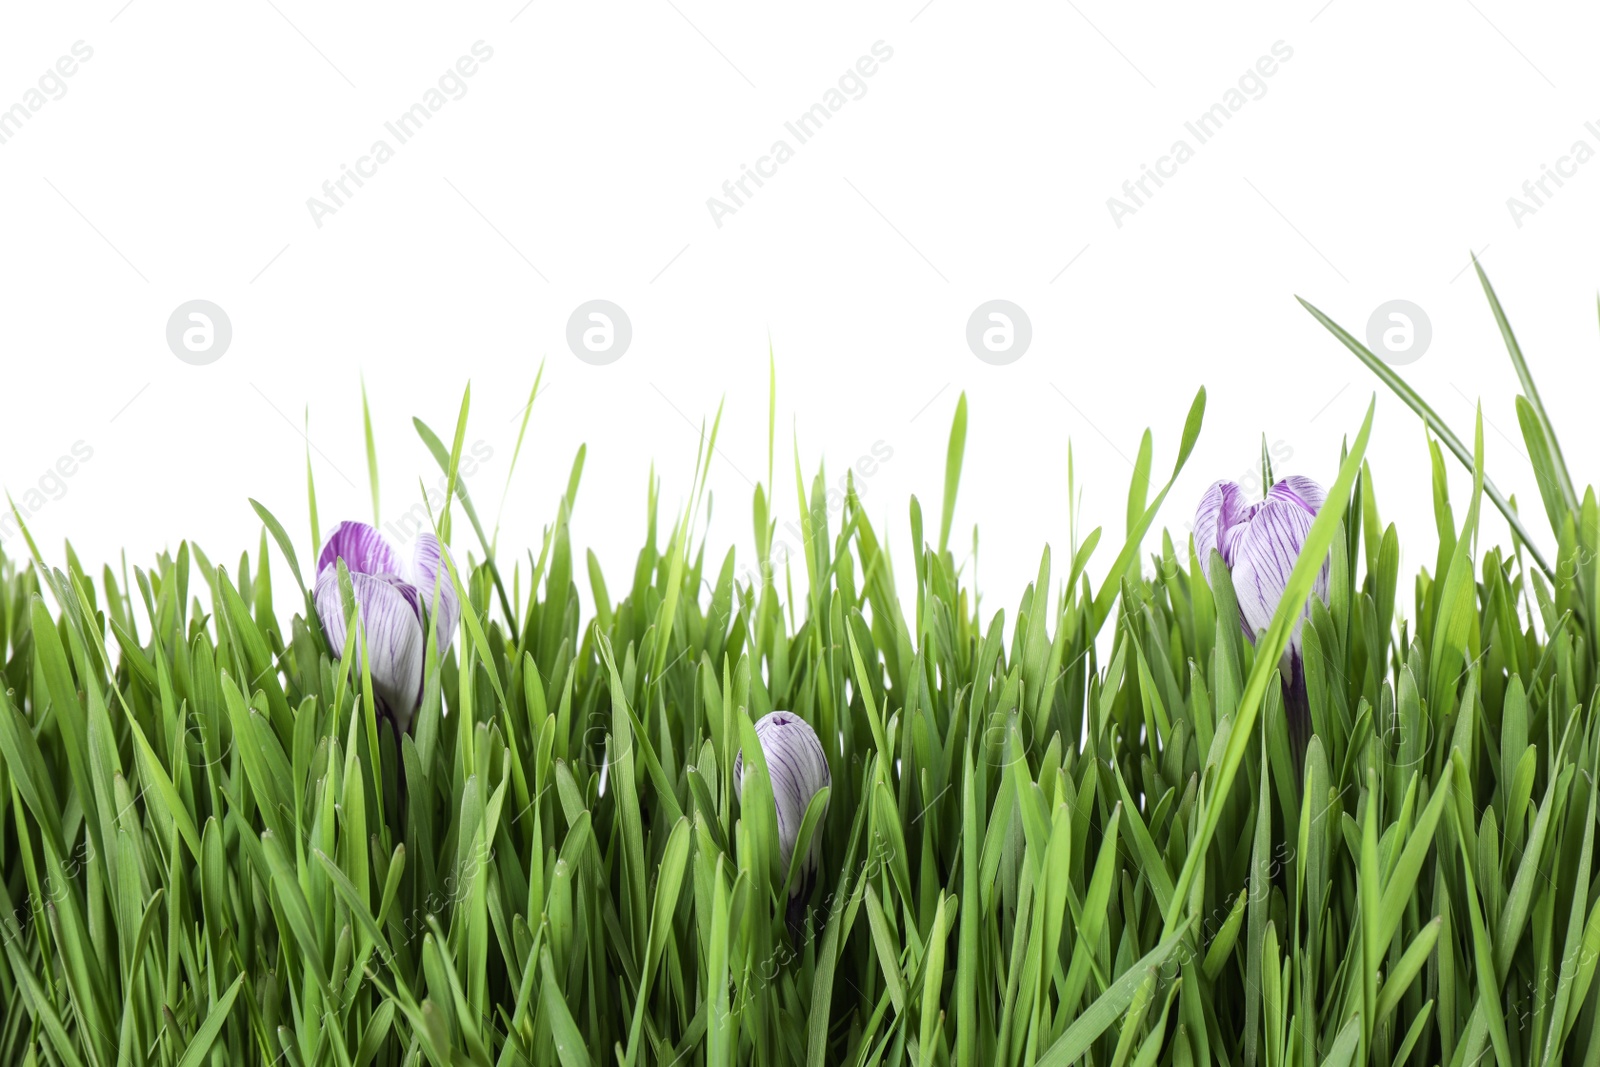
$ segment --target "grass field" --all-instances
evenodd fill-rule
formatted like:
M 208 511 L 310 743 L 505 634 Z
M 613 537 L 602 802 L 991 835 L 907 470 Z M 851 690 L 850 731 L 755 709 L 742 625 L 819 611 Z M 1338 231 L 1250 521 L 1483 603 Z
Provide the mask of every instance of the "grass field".
M 1600 875 L 1595 862 L 1600 515 L 1592 489 L 1578 495 L 1527 367 L 1484 279 L 1524 391 L 1517 410 L 1543 498 L 1521 516 L 1484 475 L 1482 422 L 1463 440 L 1348 334 L 1322 321 L 1430 424 L 1437 562 L 1401 584 L 1397 532 L 1383 521 L 1366 449 L 1373 408 L 1323 475 L 1328 490 L 1270 628 L 1248 640 L 1225 568 L 1208 584 L 1192 545 L 1153 528 L 1202 427 L 1204 390 L 1175 434 L 1143 438 L 1122 531 L 1075 532 L 1013 609 L 981 618 L 951 530 L 967 432 L 965 398 L 954 410 L 941 500 L 909 505 L 911 540 L 890 550 L 853 495 L 832 527 L 824 472 L 782 471 L 769 433 L 767 474 L 752 500 L 756 560 L 768 559 L 775 493 L 795 492 L 805 525 L 804 557 L 737 582 L 743 560 L 699 533 L 715 424 L 705 431 L 692 495 L 675 514 L 648 498 L 648 537 L 631 575 L 586 568 L 593 595 L 580 604 L 568 519 L 579 502 L 582 450 L 541 544 L 502 549 L 459 493 L 435 520 L 454 554 L 462 617 L 447 655 L 429 639 L 415 723 L 399 738 L 378 712 L 371 667 L 331 655 L 311 595 L 320 527 L 309 477 L 311 529 L 289 533 L 263 504 L 256 552 L 216 562 L 190 542 L 142 567 L 93 570 L 45 545 L 0 563 L 0 1063 L 69 1065 L 728 1064 L 1101 1065 L 1600 1064 Z M 780 865 L 777 810 L 753 724 L 775 708 L 797 713 L 823 738 L 832 785 L 810 805 L 791 867 Z M 1298 634 L 1312 738 L 1291 743 L 1279 670 L 1297 612 L 1326 560 L 1329 590 Z M 418 429 L 455 486 L 469 403 L 448 438 Z M 787 903 L 811 839 L 822 858 L 795 924 Z M 1489 506 L 1508 514 L 1514 544 L 1482 544 L 1478 524 Z M 1474 472 L 1470 498 L 1450 500 L 1445 469 L 1458 460 Z M 273 590 L 292 583 L 307 605 L 288 620 L 273 613 Z

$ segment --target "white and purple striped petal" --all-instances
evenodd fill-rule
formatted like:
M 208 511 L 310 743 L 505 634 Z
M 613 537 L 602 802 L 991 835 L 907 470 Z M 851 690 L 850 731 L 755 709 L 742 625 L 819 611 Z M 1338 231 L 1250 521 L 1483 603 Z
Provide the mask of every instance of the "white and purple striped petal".
M 831 784 L 831 777 L 825 753 L 815 731 L 803 718 L 789 711 L 774 711 L 757 722 L 754 728 L 768 767 L 777 816 L 781 863 L 786 871 L 790 863 L 807 807 L 820 789 Z M 802 876 L 814 871 L 820 856 L 821 828 L 813 836 L 802 866 Z M 734 769 L 735 790 L 742 795 L 743 762 L 742 751 L 735 757 Z M 802 887 L 797 883 L 790 889 L 797 894 Z
M 404 734 L 420 700 L 423 677 L 425 639 L 419 590 L 392 574 L 375 575 L 351 571 L 350 578 L 360 621 L 364 629 L 374 693 L 382 709 L 395 720 L 396 728 Z M 347 629 L 336 565 L 322 569 L 315 584 L 314 601 L 331 653 L 342 658 L 347 642 Z M 359 641 L 352 644 L 352 672 L 360 671 Z
M 1195 516 L 1193 531 L 1195 551 L 1209 582 L 1212 551 L 1222 554 L 1225 564 L 1231 565 L 1232 552 L 1241 524 L 1247 521 L 1258 505 L 1245 505 L 1241 488 L 1234 482 L 1218 481 L 1208 488 L 1201 500 Z
M 1297 504 L 1314 517 L 1325 503 L 1326 493 L 1322 486 L 1312 479 L 1299 475 L 1291 475 L 1276 482 L 1267 493 L 1268 500 L 1282 500 Z
M 438 651 L 441 658 L 448 651 L 455 635 L 461 612 L 455 585 L 450 575 L 450 568 L 443 563 L 442 555 L 448 555 L 448 550 L 443 548 L 432 533 L 423 533 L 418 537 L 414 547 L 410 580 L 420 592 L 422 605 L 426 611 L 437 611 L 437 637 Z M 437 608 L 435 609 L 435 589 L 437 585 Z
M 370 525 L 356 521 L 344 521 L 334 528 L 320 554 L 317 567 L 318 575 L 333 566 L 339 558 L 343 558 L 347 568 L 351 573 L 378 574 L 388 573 L 398 575 L 403 573 L 400 558 L 381 533 Z
M 1252 517 L 1238 542 L 1231 573 L 1238 605 L 1247 631 L 1252 637 L 1268 628 L 1286 589 L 1288 581 L 1310 529 L 1313 516 L 1298 502 L 1269 498 Z M 1329 568 L 1325 561 L 1313 585 L 1313 595 L 1325 603 L 1328 595 Z M 1309 615 L 1310 603 L 1309 597 L 1301 618 L 1296 620 L 1290 641 L 1291 649 L 1299 649 L 1302 620 Z

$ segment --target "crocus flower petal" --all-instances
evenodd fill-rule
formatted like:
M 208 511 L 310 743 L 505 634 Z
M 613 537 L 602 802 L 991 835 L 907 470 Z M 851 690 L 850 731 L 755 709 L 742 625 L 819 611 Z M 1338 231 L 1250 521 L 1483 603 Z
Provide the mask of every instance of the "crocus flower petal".
M 351 573 L 350 579 L 371 660 L 370 669 L 375 696 L 403 734 L 407 730 L 420 698 L 423 675 L 425 635 L 422 629 L 418 590 L 393 576 Z M 331 651 L 338 658 L 346 652 L 347 632 L 336 567 L 328 567 L 319 576 L 314 587 L 314 603 Z M 351 666 L 354 678 L 359 678 L 359 651 Z
M 323 548 L 318 561 L 318 574 L 332 567 L 338 558 L 343 558 L 349 571 L 353 573 L 378 574 L 403 574 L 400 559 L 381 533 L 370 525 L 356 521 L 344 521 L 334 528 Z
M 417 538 L 413 552 L 411 580 L 420 592 L 422 606 L 427 610 L 435 610 L 435 588 L 437 584 L 437 636 L 438 652 L 441 657 L 447 652 L 453 641 L 461 613 L 459 601 L 449 568 L 443 563 L 442 554 L 448 555 L 448 550 L 443 548 L 432 533 L 423 533 Z
M 1242 490 L 1235 482 L 1219 481 L 1208 488 L 1201 500 L 1194 519 L 1193 535 L 1196 554 L 1209 582 L 1212 551 L 1216 551 L 1222 554 L 1225 563 L 1231 562 L 1231 536 L 1254 508 L 1245 504 Z
M 1261 509 L 1264 502 L 1256 502 L 1240 509 L 1234 522 L 1223 530 L 1221 538 L 1221 554 L 1224 561 L 1230 568 L 1234 565 L 1238 550 L 1239 543 L 1249 526 L 1250 522 Z
M 815 732 L 800 716 L 788 711 L 774 711 L 755 723 L 755 731 L 767 763 L 777 815 L 781 863 L 786 870 L 793 855 L 800 827 L 812 798 L 820 789 L 831 784 L 831 777 L 825 753 Z M 820 855 L 820 834 L 814 834 L 802 867 L 802 874 L 809 874 L 815 867 Z M 742 794 L 743 763 L 742 750 L 736 757 L 734 767 L 735 788 Z
M 370 576 L 390 585 L 403 596 L 417 617 L 420 624 L 424 622 L 424 606 L 421 592 L 417 587 L 393 574 L 382 574 Z
M 1296 503 L 1314 516 L 1319 512 L 1325 501 L 1326 493 L 1323 487 L 1311 478 L 1299 475 L 1291 475 L 1274 483 L 1267 495 L 1269 500 L 1281 500 Z
M 1280 499 L 1272 499 L 1265 502 L 1251 518 L 1238 543 L 1232 571 L 1233 585 L 1246 629 L 1252 638 L 1269 627 L 1311 526 L 1312 516 L 1299 504 Z M 1326 603 L 1328 586 L 1328 568 L 1325 562 L 1314 584 L 1313 594 Z M 1297 620 L 1291 636 L 1291 649 L 1299 650 L 1301 621 Z M 1309 598 L 1304 613 L 1309 615 Z

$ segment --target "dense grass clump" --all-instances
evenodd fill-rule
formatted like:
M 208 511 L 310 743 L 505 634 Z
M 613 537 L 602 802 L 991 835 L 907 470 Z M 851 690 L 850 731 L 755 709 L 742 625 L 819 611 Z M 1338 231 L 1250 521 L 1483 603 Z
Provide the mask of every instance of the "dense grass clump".
M 609 585 L 589 555 L 590 597 L 580 606 L 567 523 L 578 498 L 582 451 L 541 545 L 508 570 L 462 492 L 437 517 L 465 603 L 458 639 L 442 659 L 432 640 L 414 729 L 399 738 L 375 712 L 370 672 L 330 656 L 314 609 L 278 618 L 273 583 L 307 591 L 313 534 L 294 539 L 263 504 L 260 550 L 225 568 L 188 542 L 144 568 L 90 575 L 72 553 L 0 561 L 0 1063 L 73 1065 L 378 1064 L 1139 1065 L 1539 1064 L 1600 1062 L 1600 874 L 1595 865 L 1600 515 L 1592 489 L 1578 497 L 1521 354 L 1489 292 L 1525 392 L 1518 405 L 1556 551 L 1548 562 L 1485 475 L 1481 421 L 1470 449 L 1358 341 L 1326 324 L 1429 421 L 1438 559 L 1401 590 L 1397 531 L 1382 521 L 1366 447 L 1373 411 L 1348 445 L 1272 626 L 1253 642 L 1242 632 L 1225 570 L 1209 585 L 1188 539 L 1142 547 L 1201 429 L 1205 392 L 1196 398 L 1162 487 L 1146 434 L 1114 556 L 1095 529 L 1058 560 L 1047 549 L 1017 609 L 982 617 L 950 536 L 966 435 L 965 399 L 956 407 L 939 514 L 910 501 L 911 541 L 892 556 L 852 492 L 833 527 L 824 476 L 794 479 L 805 530 L 803 559 L 738 581 L 735 554 L 713 555 L 699 531 L 715 425 L 705 437 L 688 506 L 664 519 L 654 491 L 634 573 Z M 734 794 L 734 756 L 762 767 L 752 724 L 775 708 L 798 713 L 823 739 L 832 778 L 787 869 L 779 866 L 773 794 L 756 773 Z M 1290 744 L 1278 674 L 1294 615 L 1327 560 L 1330 591 L 1300 631 L 1312 739 Z M 804 843 L 820 834 L 822 863 L 797 924 L 786 913 Z M 769 560 L 776 483 L 769 466 L 753 502 L 756 560 Z M 1513 521 L 1508 549 L 1478 543 L 1483 497 Z M 451 448 L 418 426 L 454 487 L 468 410 L 464 402 Z M 1474 471 L 1470 498 L 1449 499 L 1445 452 Z

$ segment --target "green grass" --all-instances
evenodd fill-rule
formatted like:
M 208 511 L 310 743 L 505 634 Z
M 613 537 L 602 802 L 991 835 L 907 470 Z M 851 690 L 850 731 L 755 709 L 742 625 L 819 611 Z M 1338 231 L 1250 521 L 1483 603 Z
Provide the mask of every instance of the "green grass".
M 429 663 L 414 734 L 398 740 L 372 714 L 371 682 L 329 659 L 312 610 L 276 617 L 272 585 L 306 588 L 315 535 L 291 535 L 262 503 L 258 550 L 225 567 L 188 542 L 144 568 L 88 574 L 73 554 L 0 560 L 0 1063 L 75 1065 L 663 1064 L 1262 1065 L 1600 1063 L 1600 871 L 1595 870 L 1600 514 L 1592 489 L 1578 496 L 1527 366 L 1484 280 L 1523 387 L 1518 416 L 1540 486 L 1547 559 L 1485 473 L 1481 420 L 1469 446 L 1360 343 L 1314 312 L 1429 423 L 1439 555 L 1401 591 L 1396 528 L 1383 524 L 1366 447 L 1373 409 L 1351 438 L 1284 603 L 1300 603 L 1323 559 L 1331 557 L 1330 596 L 1302 632 L 1314 739 L 1295 765 L 1276 672 L 1291 620 L 1283 610 L 1258 647 L 1243 639 L 1227 582 L 1209 589 L 1189 545 L 1151 528 L 1202 427 L 1203 390 L 1175 439 L 1147 437 L 1129 492 L 1125 532 L 1092 532 L 1040 566 L 1017 608 L 985 618 L 949 540 L 966 436 L 965 398 L 956 406 L 937 520 L 910 501 L 911 540 L 891 553 L 853 494 L 834 526 L 823 472 L 792 479 L 805 530 L 804 557 L 751 583 L 700 531 L 715 425 L 705 434 L 686 506 L 669 515 L 651 488 L 646 542 L 631 573 L 609 577 L 587 556 L 592 597 L 579 604 L 568 524 L 580 492 L 582 450 L 541 544 L 500 555 L 456 476 L 470 403 L 447 438 L 416 426 L 458 493 L 436 523 L 454 545 L 468 605 L 453 652 Z M 797 711 L 823 736 L 833 769 L 810 924 L 791 936 L 770 791 L 756 774 L 732 797 L 732 757 L 774 708 Z M 769 469 L 752 502 L 757 561 L 769 557 L 777 480 L 769 427 Z M 1482 496 L 1512 519 L 1513 545 L 1492 548 L 1478 538 Z M 1449 499 L 1447 452 L 1474 472 L 1470 498 Z M 377 456 L 363 404 L 375 512 Z

